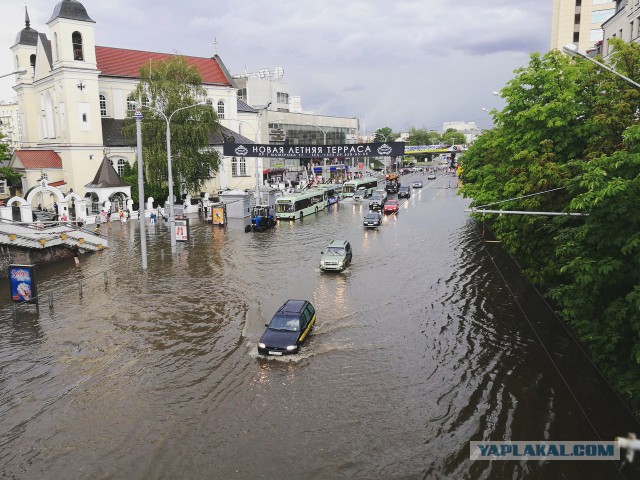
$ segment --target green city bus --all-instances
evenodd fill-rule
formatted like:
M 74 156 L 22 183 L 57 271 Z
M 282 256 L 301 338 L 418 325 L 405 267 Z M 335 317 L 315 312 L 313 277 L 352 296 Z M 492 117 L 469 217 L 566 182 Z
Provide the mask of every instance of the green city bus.
M 378 183 L 378 179 L 375 177 L 366 177 L 362 178 L 351 180 L 344 183 L 343 188 L 343 193 L 344 197 L 353 197 L 354 193 L 361 188 L 367 189 L 367 196 L 370 196 L 377 189 Z
M 276 199 L 275 209 L 276 211 L 276 217 L 278 220 L 285 219 L 291 220 L 302 219 L 303 216 L 319 212 L 328 206 L 328 195 L 326 190 L 320 189 L 310 189 L 304 192 L 291 194 Z

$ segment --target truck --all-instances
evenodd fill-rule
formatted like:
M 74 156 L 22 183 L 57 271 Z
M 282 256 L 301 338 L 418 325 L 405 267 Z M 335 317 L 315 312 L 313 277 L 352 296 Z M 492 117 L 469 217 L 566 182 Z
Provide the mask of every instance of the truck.
M 252 208 L 251 215 L 251 224 L 245 227 L 246 232 L 252 231 L 262 232 L 275 226 L 276 222 L 274 209 L 267 205 L 257 205 Z

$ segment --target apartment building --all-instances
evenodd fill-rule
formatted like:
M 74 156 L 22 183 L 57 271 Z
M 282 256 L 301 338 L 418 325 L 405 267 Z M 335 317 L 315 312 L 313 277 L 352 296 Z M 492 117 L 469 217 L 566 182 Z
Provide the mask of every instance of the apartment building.
M 579 50 L 589 51 L 604 39 L 602 24 L 614 15 L 616 11 L 616 4 L 621 2 L 605 0 L 554 0 L 553 7 L 550 49 L 556 48 L 561 49 L 565 44 L 572 43 L 578 46 Z

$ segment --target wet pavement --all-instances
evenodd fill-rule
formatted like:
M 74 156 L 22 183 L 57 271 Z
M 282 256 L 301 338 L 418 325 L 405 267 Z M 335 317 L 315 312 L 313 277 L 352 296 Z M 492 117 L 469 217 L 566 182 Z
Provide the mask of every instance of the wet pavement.
M 637 422 L 592 366 L 535 290 L 519 274 L 512 260 L 495 244 L 482 243 L 481 228 L 464 211 L 469 202 L 456 195 L 455 178 L 444 175 L 433 181 L 414 175 L 425 184 L 376 230 L 363 229 L 361 220 L 367 205 L 347 200 L 301 222 L 281 223 L 265 233 L 244 233 L 245 220 L 232 219 L 226 228 L 213 227 L 192 215 L 191 241 L 178 244 L 178 254 L 171 259 L 168 232 L 164 224 L 149 227 L 147 272 L 140 270 L 138 223 L 112 224 L 103 229 L 110 239 L 110 250 L 82 256 L 79 268 L 69 261 L 38 268 L 40 311 L 21 305 L 17 322 L 12 320 L 8 293 L 0 298 L 0 478 L 35 479 L 206 479 L 365 478 L 370 479 L 477 478 L 638 478 L 638 463 L 573 461 L 486 462 L 469 460 L 469 440 L 610 440 L 640 429 Z M 317 326 L 299 355 L 280 358 L 258 357 L 256 342 L 276 309 L 288 298 L 309 299 L 317 309 Z M 319 271 L 320 251 L 334 239 L 349 239 L 354 251 L 353 264 L 343 273 Z

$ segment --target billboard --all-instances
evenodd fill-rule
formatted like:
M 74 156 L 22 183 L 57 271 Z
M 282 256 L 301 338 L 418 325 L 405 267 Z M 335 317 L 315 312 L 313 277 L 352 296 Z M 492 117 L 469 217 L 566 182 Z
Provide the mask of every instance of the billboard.
M 226 214 L 224 206 L 215 206 L 211 208 L 212 212 L 212 225 L 225 225 L 226 221 Z
M 296 158 L 326 158 L 347 157 L 351 158 L 377 156 L 404 156 L 405 142 L 399 142 L 324 145 L 254 144 L 246 144 L 225 142 L 223 145 L 224 155 L 232 157 Z
M 176 241 L 189 241 L 189 219 L 175 219 L 175 229 Z
M 8 275 L 10 283 L 10 290 L 12 301 L 16 303 L 37 302 L 37 286 L 35 278 L 35 265 L 9 265 L 8 270 Z

